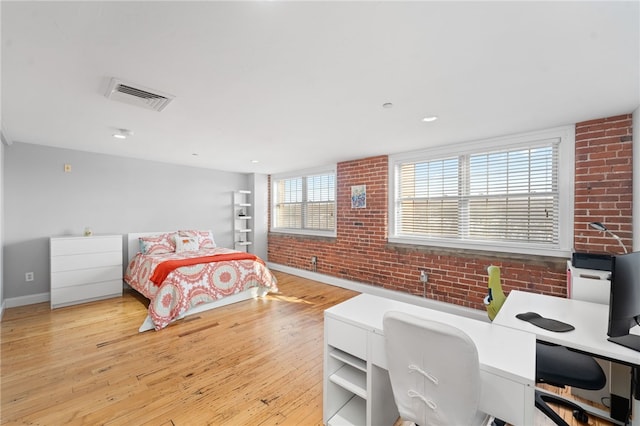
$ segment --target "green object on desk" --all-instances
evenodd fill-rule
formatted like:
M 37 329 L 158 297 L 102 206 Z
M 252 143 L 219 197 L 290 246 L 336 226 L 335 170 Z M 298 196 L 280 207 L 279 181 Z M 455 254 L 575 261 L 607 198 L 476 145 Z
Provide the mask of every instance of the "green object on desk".
M 493 321 L 506 299 L 501 286 L 500 275 L 500 268 L 496 266 L 492 265 L 487 268 L 487 271 L 489 276 L 488 281 L 488 294 L 484 300 L 489 318 L 492 322 Z

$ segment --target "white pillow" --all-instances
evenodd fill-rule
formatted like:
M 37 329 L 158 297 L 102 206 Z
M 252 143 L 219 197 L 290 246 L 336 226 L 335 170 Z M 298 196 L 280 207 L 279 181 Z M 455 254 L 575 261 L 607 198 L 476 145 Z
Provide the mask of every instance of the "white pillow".
M 186 237 L 176 236 L 176 252 L 195 251 L 199 251 L 199 241 L 197 237 Z
M 198 239 L 200 249 L 207 248 L 215 248 L 216 246 L 214 238 L 212 232 L 209 230 L 180 230 L 177 234 L 181 237 L 197 237 Z

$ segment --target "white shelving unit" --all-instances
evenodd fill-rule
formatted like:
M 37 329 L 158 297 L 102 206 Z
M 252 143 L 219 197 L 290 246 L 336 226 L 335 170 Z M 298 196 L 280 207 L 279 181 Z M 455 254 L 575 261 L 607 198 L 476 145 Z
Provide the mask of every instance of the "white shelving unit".
M 327 402 L 328 407 L 327 426 L 360 425 L 366 425 L 367 379 L 367 364 L 365 360 L 343 351 L 329 344 L 327 348 L 327 374 L 325 383 L 329 397 Z M 333 321 L 331 318 L 324 321 Z
M 251 211 L 252 213 L 251 191 L 247 190 L 239 190 L 233 192 L 233 225 L 234 247 L 237 250 L 248 252 L 253 239 L 253 232 L 251 226 L 252 220 Z
M 325 315 L 325 347 L 324 406 L 323 418 L 326 426 L 359 426 L 383 424 L 393 424 L 399 415 L 395 405 L 388 374 L 386 371 L 374 365 L 373 361 L 377 356 L 367 359 L 370 345 L 380 345 L 383 340 L 375 339 L 367 330 Z

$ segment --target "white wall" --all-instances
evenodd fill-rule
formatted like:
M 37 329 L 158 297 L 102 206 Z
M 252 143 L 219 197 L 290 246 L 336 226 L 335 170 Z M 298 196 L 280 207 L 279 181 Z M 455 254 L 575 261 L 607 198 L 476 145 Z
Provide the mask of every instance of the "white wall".
M 116 234 L 183 229 L 212 229 L 218 246 L 233 247 L 231 191 L 250 187 L 250 175 L 175 165 L 22 143 L 14 143 L 5 149 L 4 156 L 5 201 L 4 208 L 4 296 L 9 307 L 24 303 L 9 303 L 11 299 L 32 303 L 48 299 L 49 285 L 49 236 L 81 235 L 85 227 L 91 227 L 94 234 Z M 25 272 L 34 272 L 34 282 L 25 282 Z M 64 171 L 64 164 L 70 164 L 73 169 L 69 174 Z
M 4 151 L 4 142 L 0 141 L 0 321 L 4 312 L 5 305 L 5 301 L 3 289 L 4 286 L 3 281 L 3 263 L 4 265 L 2 248 L 4 244 L 4 178 L 3 180 L 4 172 L 4 163 L 3 159 Z M 0 99 L 2 99 L 2 89 L 1 91 L 2 84 L 0 84 Z M 4 126 L 0 120 L 0 133 Z M 1 23 L 2 9 L 0 5 L 0 21 Z M 0 104 L 0 117 L 2 117 L 1 106 L 1 101 Z M 0 68 L 0 82 L 1 80 L 1 66 Z

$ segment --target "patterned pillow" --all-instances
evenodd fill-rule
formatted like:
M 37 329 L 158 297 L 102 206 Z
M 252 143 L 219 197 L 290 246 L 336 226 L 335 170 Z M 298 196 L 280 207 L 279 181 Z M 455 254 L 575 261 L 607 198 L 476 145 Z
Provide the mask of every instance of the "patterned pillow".
M 208 248 L 215 248 L 216 246 L 214 238 L 212 232 L 209 230 L 204 231 L 198 230 L 182 230 L 177 233 L 181 237 L 195 237 L 198 239 L 199 249 Z
M 158 254 L 175 252 L 176 247 L 175 242 L 176 233 L 167 233 L 154 236 L 139 237 L 140 252 L 144 254 Z
M 199 242 L 197 237 L 189 237 L 177 236 L 175 240 L 176 240 L 176 253 L 190 251 L 199 251 Z

